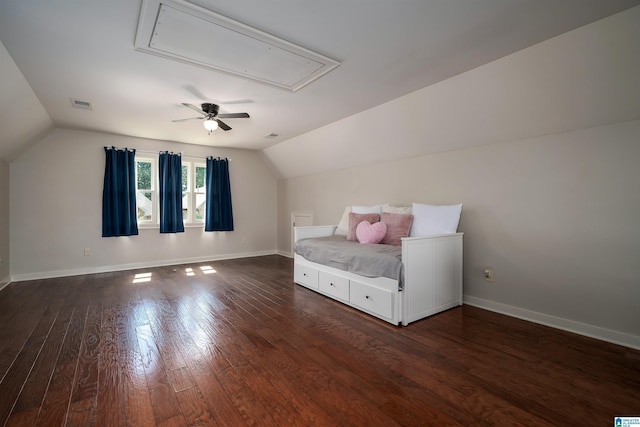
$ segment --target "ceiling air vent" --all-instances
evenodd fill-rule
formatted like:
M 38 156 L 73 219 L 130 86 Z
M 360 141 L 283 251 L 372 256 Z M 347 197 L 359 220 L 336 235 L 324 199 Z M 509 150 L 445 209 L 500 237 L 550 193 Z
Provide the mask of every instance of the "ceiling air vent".
M 72 98 L 70 98 L 71 103 L 74 108 L 82 109 L 87 110 L 93 110 L 91 102 Z
M 135 50 L 207 68 L 285 89 L 294 92 L 307 85 L 338 66 L 339 62 L 206 9 L 180 0 L 143 0 L 135 41 Z

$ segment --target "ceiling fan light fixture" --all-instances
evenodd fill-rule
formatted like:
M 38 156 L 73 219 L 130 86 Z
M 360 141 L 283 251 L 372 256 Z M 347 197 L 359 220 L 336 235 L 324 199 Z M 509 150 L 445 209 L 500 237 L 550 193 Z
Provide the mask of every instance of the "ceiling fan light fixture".
M 208 119 L 204 121 L 204 126 L 209 132 L 213 131 L 218 128 L 218 124 L 217 121 L 210 118 L 208 118 Z

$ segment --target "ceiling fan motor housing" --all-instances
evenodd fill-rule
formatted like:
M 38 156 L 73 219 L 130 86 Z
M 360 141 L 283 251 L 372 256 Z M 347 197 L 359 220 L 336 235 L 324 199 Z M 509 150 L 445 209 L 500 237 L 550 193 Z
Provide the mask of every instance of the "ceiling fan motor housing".
M 202 111 L 203 111 L 209 115 L 214 116 L 214 117 L 218 115 L 219 110 L 219 106 L 215 104 L 209 103 L 204 103 L 201 105 Z

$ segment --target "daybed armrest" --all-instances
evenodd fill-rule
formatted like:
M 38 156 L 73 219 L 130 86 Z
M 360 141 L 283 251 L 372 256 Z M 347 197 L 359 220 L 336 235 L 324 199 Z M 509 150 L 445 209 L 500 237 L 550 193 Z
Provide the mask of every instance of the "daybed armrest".
M 413 251 L 421 254 L 416 256 L 422 257 L 422 248 L 430 248 L 441 247 L 444 245 L 453 245 L 456 251 L 459 251 L 459 255 L 462 256 L 462 241 L 464 233 L 458 232 L 460 233 L 427 236 L 413 237 L 406 237 L 402 238 L 402 252 L 403 262 L 407 262 Z
M 325 237 L 334 235 L 337 225 L 330 225 L 328 226 L 314 226 L 294 227 L 294 242 L 295 242 L 301 239 L 308 238 Z
M 401 322 L 405 325 L 416 320 L 462 303 L 463 244 L 463 232 L 453 234 L 404 238 L 402 240 L 402 259 L 404 267 L 403 318 Z M 427 310 L 420 304 L 424 301 L 430 301 L 430 306 Z
M 404 243 L 404 241 L 411 242 L 423 240 L 435 239 L 444 238 L 448 238 L 456 240 L 461 238 L 464 234 L 465 233 L 459 232 L 455 233 L 443 234 L 436 235 L 433 235 L 413 237 L 402 237 L 401 239 Z

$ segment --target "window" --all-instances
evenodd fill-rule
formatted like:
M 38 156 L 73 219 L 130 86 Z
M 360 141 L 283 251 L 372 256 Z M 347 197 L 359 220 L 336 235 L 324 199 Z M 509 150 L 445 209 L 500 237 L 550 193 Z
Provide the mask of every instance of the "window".
M 157 185 L 157 177 L 156 160 L 147 158 L 136 158 L 136 198 L 137 216 L 138 224 L 143 225 L 147 224 L 152 225 L 158 223 L 157 216 L 157 195 L 156 191 Z
M 159 206 L 157 159 L 140 157 L 136 159 L 136 191 L 137 219 L 139 225 L 152 227 L 159 226 L 158 213 Z M 206 199 L 206 164 L 183 159 L 182 164 L 183 220 L 185 225 L 204 224 Z
M 206 164 L 187 161 L 182 161 L 182 178 L 183 200 L 183 219 L 186 224 L 200 224 L 204 222 L 205 215 L 204 211 L 206 198 Z

